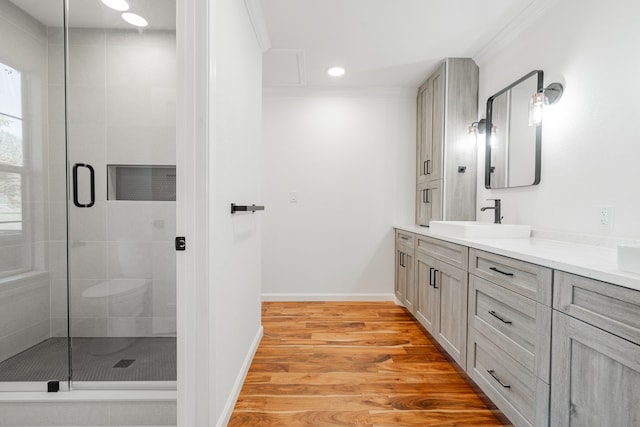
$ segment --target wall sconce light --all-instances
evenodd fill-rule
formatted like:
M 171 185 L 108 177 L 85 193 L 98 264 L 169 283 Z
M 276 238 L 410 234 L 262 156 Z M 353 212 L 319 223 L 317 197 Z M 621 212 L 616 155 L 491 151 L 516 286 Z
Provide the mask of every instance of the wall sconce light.
M 468 128 L 468 134 L 471 135 L 475 135 L 473 136 L 484 134 L 486 130 L 486 120 L 483 118 L 476 122 L 473 122 Z
M 563 93 L 563 85 L 560 83 L 553 83 L 548 86 L 539 90 L 539 91 L 532 95 L 529 104 L 529 126 L 537 126 L 541 124 L 543 119 L 543 111 L 545 105 L 553 105 L 560 99 Z
M 471 145 L 475 146 L 477 142 L 477 135 L 483 135 L 486 131 L 486 119 L 480 119 L 480 120 L 471 124 L 468 128 L 468 132 L 470 143 Z

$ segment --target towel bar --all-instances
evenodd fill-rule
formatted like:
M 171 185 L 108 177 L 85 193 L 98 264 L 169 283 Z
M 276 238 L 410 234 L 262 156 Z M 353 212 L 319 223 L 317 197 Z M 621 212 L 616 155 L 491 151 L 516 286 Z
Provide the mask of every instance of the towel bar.
M 255 211 L 264 210 L 265 210 L 265 206 L 256 206 L 255 204 L 248 206 L 250 205 L 237 205 L 233 203 L 231 203 L 231 214 L 233 214 L 237 212 L 250 212 L 254 213 Z

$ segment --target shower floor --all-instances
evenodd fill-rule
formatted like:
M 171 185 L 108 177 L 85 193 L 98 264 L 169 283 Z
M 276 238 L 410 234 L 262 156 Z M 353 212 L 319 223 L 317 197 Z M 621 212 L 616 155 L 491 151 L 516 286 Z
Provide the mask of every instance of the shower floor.
M 176 381 L 176 337 L 140 337 L 138 338 L 72 338 L 73 381 Z M 0 363 L 0 381 L 47 381 L 51 380 L 66 381 L 68 376 L 67 338 L 50 338 Z

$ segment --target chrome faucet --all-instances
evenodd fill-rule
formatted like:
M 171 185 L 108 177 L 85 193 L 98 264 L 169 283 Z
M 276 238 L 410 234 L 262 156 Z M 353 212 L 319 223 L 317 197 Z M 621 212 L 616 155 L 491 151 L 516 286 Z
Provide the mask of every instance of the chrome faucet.
M 489 200 L 493 200 L 494 202 L 494 206 L 484 207 L 483 207 L 479 210 L 483 211 L 490 210 L 494 210 L 494 223 L 497 224 L 501 224 L 501 218 L 502 220 L 501 211 L 501 199 L 486 199 Z

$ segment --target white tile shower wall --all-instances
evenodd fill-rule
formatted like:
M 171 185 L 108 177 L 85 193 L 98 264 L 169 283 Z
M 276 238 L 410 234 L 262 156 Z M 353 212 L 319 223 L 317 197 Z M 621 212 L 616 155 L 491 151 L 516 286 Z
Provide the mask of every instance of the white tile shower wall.
M 50 326 L 49 301 L 50 297 L 49 284 L 49 277 L 47 273 L 31 273 L 20 279 L 16 278 L 9 281 L 0 282 L 0 362 L 48 338 Z
M 0 242 L 0 360 L 7 358 L 49 337 L 50 324 L 48 258 L 49 223 L 48 219 L 49 205 L 47 131 L 45 121 L 47 102 L 47 49 L 46 28 L 10 2 L 2 1 L 0 7 L 0 62 L 20 72 L 22 86 L 23 136 L 25 176 L 23 183 L 24 194 L 30 197 L 22 201 L 23 223 L 22 232 L 11 237 L 3 236 Z
M 73 28 L 70 33 L 70 114 L 69 141 L 70 163 L 80 162 L 94 165 L 96 181 L 96 204 L 90 209 L 70 208 L 70 250 L 72 334 L 76 336 L 136 336 L 154 334 L 175 335 L 175 252 L 170 250 L 175 233 L 175 202 L 106 201 L 106 164 L 144 164 L 175 165 L 175 34 L 168 32 L 109 31 Z M 145 279 L 146 290 L 140 311 L 119 303 L 117 298 L 88 298 L 81 296 L 89 287 L 111 280 L 119 280 L 124 278 Z M 53 72 L 49 75 L 51 107 L 63 94 L 60 84 L 62 38 L 59 29 L 49 29 L 50 61 Z M 51 216 L 52 232 L 58 240 L 55 244 L 57 251 L 52 257 L 56 281 L 64 279 L 66 259 L 64 255 L 65 216 L 56 210 Z M 54 335 L 65 334 L 63 300 L 55 296 L 52 301 Z M 51 197 L 64 209 L 65 192 L 63 167 L 57 169 Z M 56 161 L 63 162 L 64 136 L 59 133 L 50 138 Z M 52 126 L 59 126 L 63 118 L 59 111 L 51 113 Z M 80 194 L 88 194 L 86 176 L 80 184 Z

